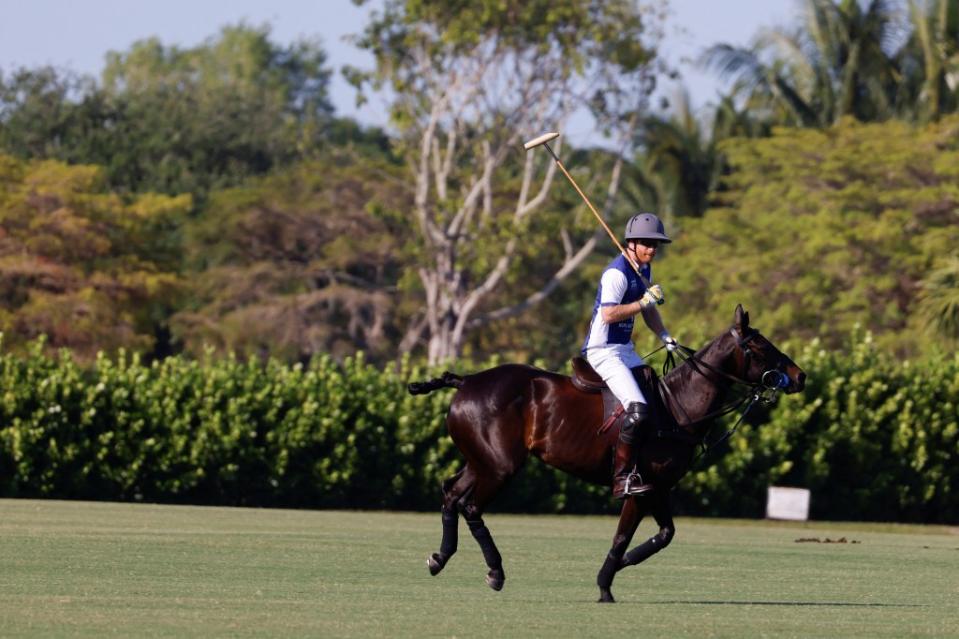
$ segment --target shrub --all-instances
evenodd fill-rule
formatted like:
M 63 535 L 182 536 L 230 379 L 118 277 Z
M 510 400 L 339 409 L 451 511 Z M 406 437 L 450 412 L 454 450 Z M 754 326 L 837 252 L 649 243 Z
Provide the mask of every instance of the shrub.
M 323 355 L 305 365 L 207 356 L 197 360 L 177 356 L 147 364 L 121 350 L 115 359 L 100 355 L 90 367 L 80 367 L 67 351 L 49 357 L 40 339 L 23 356 L 0 352 L 0 495 L 7 497 L 44 497 L 264 506 L 438 509 L 440 483 L 459 469 L 462 459 L 444 430 L 451 389 L 413 397 L 405 391 L 406 382 L 439 374 L 407 359 L 381 370 L 368 363 L 361 352 L 339 364 Z M 812 511 L 815 518 L 951 522 L 959 521 L 959 416 L 959 357 L 940 357 L 920 362 L 898 362 L 877 351 L 868 335 L 857 335 L 847 350 L 830 353 L 814 342 L 796 350 L 809 378 L 805 393 L 782 398 L 769 411 L 752 414 L 729 441 L 700 460 L 675 493 L 681 513 L 761 517 L 768 484 L 802 485 L 813 490 Z M 532 460 L 493 505 L 495 509 L 534 512 L 605 512 L 612 507 L 607 488 L 588 485 Z M 736 416 L 728 416 L 716 429 L 731 426 Z

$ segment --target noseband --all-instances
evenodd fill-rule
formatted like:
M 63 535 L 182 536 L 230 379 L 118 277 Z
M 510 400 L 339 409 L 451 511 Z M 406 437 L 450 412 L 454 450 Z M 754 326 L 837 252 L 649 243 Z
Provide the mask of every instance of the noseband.
M 790 381 L 787 375 L 777 367 L 765 370 L 762 375 L 758 384 L 731 375 L 727 376 L 736 383 L 754 388 L 760 387 L 764 389 L 774 391 L 787 388 Z M 753 353 L 749 343 L 752 339 L 760 335 L 759 331 L 754 329 L 742 336 L 735 329 L 731 327 L 730 332 L 743 354 L 743 375 L 747 374 L 749 370 Z

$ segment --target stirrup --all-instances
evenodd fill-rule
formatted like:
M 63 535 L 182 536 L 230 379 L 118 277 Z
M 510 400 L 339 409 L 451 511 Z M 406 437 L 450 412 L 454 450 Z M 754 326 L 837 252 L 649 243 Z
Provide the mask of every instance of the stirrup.
M 645 494 L 654 490 L 654 486 L 652 484 L 644 483 L 640 474 L 634 471 L 627 476 L 624 489 L 624 495 L 629 495 L 633 496 Z

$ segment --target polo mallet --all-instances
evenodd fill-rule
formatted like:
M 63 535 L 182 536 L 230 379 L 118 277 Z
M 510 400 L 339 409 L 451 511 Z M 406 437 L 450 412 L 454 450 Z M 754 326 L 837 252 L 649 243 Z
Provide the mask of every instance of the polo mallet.
M 638 266 L 628 255 L 623 247 L 619 242 L 615 235 L 596 210 L 557 156 L 547 143 L 559 137 L 559 132 L 549 132 L 524 143 L 524 149 L 529 150 L 538 146 L 544 146 L 550 154 L 559 168 L 569 181 L 608 234 L 615 245 L 639 277 L 644 286 L 649 289 L 651 285 L 647 279 L 642 275 Z M 657 304 L 662 306 L 664 299 L 658 299 Z

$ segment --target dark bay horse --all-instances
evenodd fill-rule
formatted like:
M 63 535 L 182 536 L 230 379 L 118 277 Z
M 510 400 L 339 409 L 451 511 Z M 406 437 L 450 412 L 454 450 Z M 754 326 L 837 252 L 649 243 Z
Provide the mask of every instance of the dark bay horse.
M 595 484 L 611 485 L 612 455 L 618 434 L 616 427 L 598 435 L 597 431 L 604 418 L 602 396 L 577 390 L 569 377 L 524 365 L 508 364 L 463 377 L 447 372 L 442 377 L 409 385 L 409 392 L 419 394 L 446 387 L 457 388 L 447 416 L 448 433 L 466 460 L 464 467 L 443 483 L 442 521 L 443 531 L 441 546 L 427 561 L 431 574 L 438 574 L 456 551 L 460 512 L 479 545 L 489 569 L 485 582 L 495 590 L 502 589 L 505 579 L 501 557 L 481 514 L 508 479 L 518 471 L 531 453 L 547 464 Z M 777 387 L 791 394 L 803 389 L 806 373 L 750 325 L 747 312 L 737 305 L 733 326 L 662 378 L 662 401 L 670 415 L 656 417 L 659 424 L 671 423 L 672 428 L 647 435 L 638 457 L 641 477 L 655 485 L 653 492 L 624 500 L 613 544 L 597 576 L 601 602 L 614 602 L 610 587 L 617 571 L 640 563 L 669 544 L 675 531 L 671 513 L 670 490 L 689 469 L 696 446 L 705 438 L 713 418 L 727 402 L 735 387 L 742 386 L 754 392 L 773 379 Z M 659 533 L 627 552 L 630 542 L 642 518 L 651 512 L 660 528 Z

